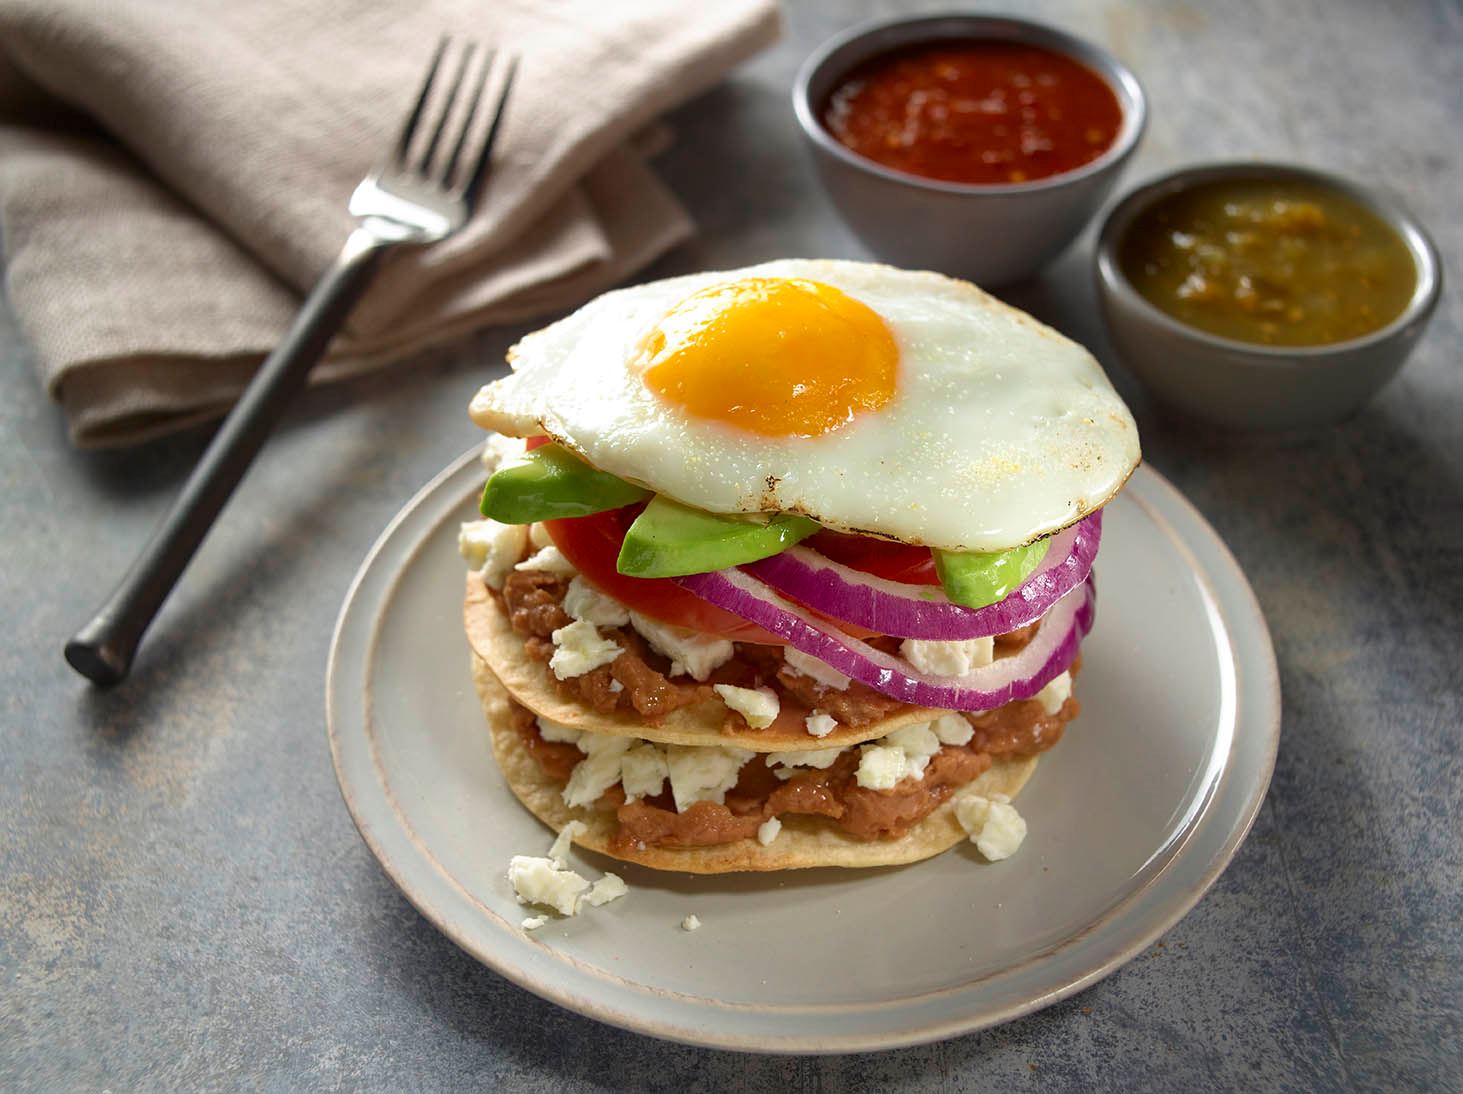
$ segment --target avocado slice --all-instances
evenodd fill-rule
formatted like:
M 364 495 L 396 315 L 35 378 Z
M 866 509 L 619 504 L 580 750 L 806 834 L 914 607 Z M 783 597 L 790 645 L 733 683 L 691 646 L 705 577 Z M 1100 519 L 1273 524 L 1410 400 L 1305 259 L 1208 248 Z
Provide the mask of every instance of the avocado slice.
M 708 572 L 758 560 L 776 554 L 820 529 L 817 522 L 797 514 L 715 514 L 695 509 L 659 495 L 653 498 L 627 531 L 616 565 L 620 573 L 638 577 L 661 578 Z
M 544 520 L 584 516 L 624 506 L 651 497 L 651 492 L 593 467 L 566 448 L 556 443 L 548 443 L 525 453 L 523 457 L 499 468 L 488 480 L 481 499 L 480 510 L 484 516 L 506 524 L 521 524 Z
M 1044 538 L 1027 545 L 1002 552 L 985 553 L 933 550 L 936 571 L 950 601 L 974 608 L 980 608 L 999 601 L 1007 596 L 1031 575 L 1044 558 L 1050 545 L 1050 538 Z

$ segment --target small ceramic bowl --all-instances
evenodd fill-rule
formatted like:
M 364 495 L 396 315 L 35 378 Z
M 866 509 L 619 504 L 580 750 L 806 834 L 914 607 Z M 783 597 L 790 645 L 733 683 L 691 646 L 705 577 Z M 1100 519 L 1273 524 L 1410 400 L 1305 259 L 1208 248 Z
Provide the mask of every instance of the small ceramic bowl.
M 900 18 L 858 26 L 824 43 L 802 66 L 793 89 L 793 106 L 824 186 L 849 225 L 877 255 L 899 266 L 937 270 L 989 286 L 1012 282 L 1031 275 L 1074 239 L 1103 202 L 1146 126 L 1146 98 L 1134 74 L 1104 50 L 1055 28 L 1015 18 L 994 15 L 952 14 Z M 1116 96 L 1124 118 L 1113 145 L 1100 158 L 1071 171 L 1024 183 L 975 185 L 934 180 L 887 168 L 846 148 L 818 120 L 826 101 L 846 75 L 865 60 L 901 47 L 944 40 L 972 39 L 1033 45 L 1066 55 L 1100 75 Z
M 1161 399 L 1206 421 L 1240 430 L 1319 426 L 1341 420 L 1356 411 L 1399 370 L 1423 332 L 1440 294 L 1442 275 L 1437 249 L 1419 222 L 1402 207 L 1367 188 L 1331 172 L 1283 164 L 1239 161 L 1186 167 L 1161 176 L 1128 195 L 1107 215 L 1096 249 L 1096 276 L 1100 306 L 1109 336 L 1124 363 Z M 1314 346 L 1269 346 L 1230 339 L 1203 331 L 1170 316 L 1144 298 L 1123 273 L 1119 257 L 1124 237 L 1137 218 L 1155 203 L 1189 187 L 1227 179 L 1296 181 L 1329 188 L 1368 209 L 1396 232 L 1416 262 L 1416 284 L 1411 298 L 1395 321 L 1360 338 Z

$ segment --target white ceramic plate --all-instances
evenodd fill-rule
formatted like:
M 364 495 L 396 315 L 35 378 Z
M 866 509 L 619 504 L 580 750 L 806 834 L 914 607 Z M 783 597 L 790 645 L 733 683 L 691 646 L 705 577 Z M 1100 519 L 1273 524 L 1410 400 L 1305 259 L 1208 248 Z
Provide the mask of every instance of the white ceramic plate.
M 352 584 L 338 622 L 326 681 L 330 744 L 344 798 L 367 844 L 411 902 L 452 940 L 505 977 L 565 1007 L 644 1033 L 699 1044 L 779 1053 L 877 1050 L 947 1037 L 1015 1018 L 1078 991 L 1127 961 L 1177 921 L 1216 879 L 1249 829 L 1269 781 L 1278 738 L 1281 702 L 1271 640 L 1252 592 L 1231 555 L 1199 514 L 1157 473 L 1142 467 L 1107 511 L 1098 566 L 1099 607 L 1077 690 L 1083 713 L 1041 765 L 1017 802 L 1030 832 L 1018 855 L 989 865 L 967 844 L 925 862 L 898 868 L 698 877 L 643 870 L 576 850 L 577 868 L 591 877 L 611 868 L 631 885 L 627 898 L 527 933 L 504 871 L 512 854 L 544 855 L 553 835 L 515 801 L 496 768 L 470 678 L 460 619 L 463 566 L 455 551 L 457 523 L 472 518 L 484 473 L 470 452 L 427 485 L 386 528 Z M 693 912 L 704 925 L 691 934 L 679 926 Z

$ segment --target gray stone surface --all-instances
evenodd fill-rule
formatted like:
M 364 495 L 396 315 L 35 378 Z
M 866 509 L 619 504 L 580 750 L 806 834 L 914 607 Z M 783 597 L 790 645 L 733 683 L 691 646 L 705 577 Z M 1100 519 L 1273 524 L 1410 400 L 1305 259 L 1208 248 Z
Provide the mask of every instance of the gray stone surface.
M 867 1057 L 757 1058 L 670 1045 L 595 1024 L 507 984 L 440 937 L 393 889 L 354 832 L 334 784 L 323 731 L 322 680 L 332 622 L 351 575 L 376 533 L 419 485 L 475 439 L 462 408 L 520 330 L 498 331 L 385 376 L 308 397 L 270 445 L 160 619 L 130 681 L 112 692 L 92 692 L 62 664 L 60 645 L 129 562 L 203 447 L 204 431 L 120 454 L 78 454 L 35 383 L 14 322 L 0 317 L 0 522 L 6 547 L 0 589 L 8 637 L 0 651 L 0 1088 L 274 1088 L 845 1091 L 1129 1088 L 1285 1090 L 1462 1088 L 1463 851 L 1458 638 L 1463 607 L 1463 315 L 1459 289 L 1463 10 L 1454 2 L 1095 3 L 1049 1 L 1019 6 L 1113 46 L 1143 77 L 1154 104 L 1150 135 L 1127 180 L 1187 160 L 1263 154 L 1336 167 L 1399 192 L 1436 234 L 1452 279 L 1428 337 L 1403 375 L 1353 421 L 1333 430 L 1262 438 L 1229 436 L 1168 417 L 1111 358 L 1095 319 L 1086 239 L 1037 280 L 1005 295 L 1095 348 L 1136 410 L 1148 460 L 1177 483 L 1220 530 L 1249 574 L 1273 629 L 1286 700 L 1275 784 L 1253 833 L 1212 892 L 1156 947 L 1086 993 L 1010 1025 L 938 1045 Z M 679 140 L 658 164 L 699 220 L 703 234 L 652 272 L 665 274 L 792 254 L 861 256 L 817 190 L 785 103 L 795 64 L 826 33 L 896 4 L 795 4 L 782 44 L 673 117 Z

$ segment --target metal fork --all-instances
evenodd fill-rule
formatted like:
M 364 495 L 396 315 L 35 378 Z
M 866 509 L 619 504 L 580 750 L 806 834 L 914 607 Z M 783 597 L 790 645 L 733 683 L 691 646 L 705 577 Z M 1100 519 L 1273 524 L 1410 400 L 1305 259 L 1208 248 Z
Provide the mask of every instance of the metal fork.
M 219 429 L 157 531 L 101 609 L 65 646 L 65 658 L 75 670 L 99 685 L 114 685 L 126 676 L 143 635 L 253 459 L 366 288 L 385 253 L 401 245 L 434 243 L 457 231 L 469 217 L 485 180 L 516 68 L 516 59 L 506 56 L 499 64 L 492 49 L 481 51 L 472 43 L 458 48 L 445 36 L 437 47 L 422 86 L 389 159 L 359 183 L 348 206 L 358 222 L 339 255 L 308 296 L 288 333 L 262 365 Z M 484 94 L 494 69 L 500 69 L 491 97 Z M 436 84 L 450 66 L 445 91 Z M 479 118 L 481 105 L 490 99 L 486 118 Z

